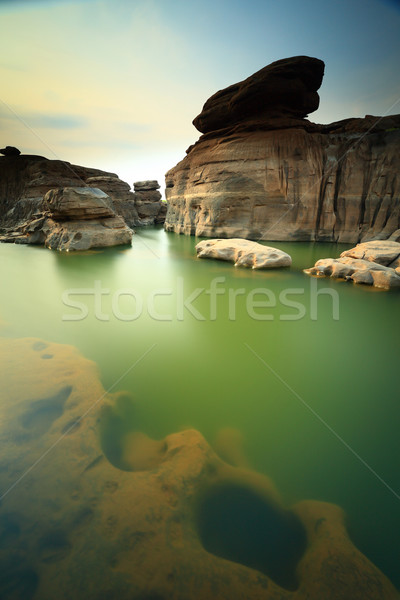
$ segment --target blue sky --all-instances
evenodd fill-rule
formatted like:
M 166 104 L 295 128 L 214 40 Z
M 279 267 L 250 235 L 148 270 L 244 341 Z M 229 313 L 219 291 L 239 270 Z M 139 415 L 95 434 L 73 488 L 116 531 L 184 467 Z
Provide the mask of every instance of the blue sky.
M 208 97 L 216 91 L 248 76 L 274 60 L 300 54 L 321 58 L 326 64 L 325 77 L 320 92 L 320 109 L 309 117 L 312 121 L 325 123 L 353 116 L 376 115 L 400 113 L 400 2 L 393 0 L 337 0 L 333 1 L 297 0 L 79 0 L 0 0 L 0 72 L 1 78 L 0 107 L 1 145 L 15 145 L 26 153 L 34 153 L 116 172 L 127 182 L 155 177 L 163 184 L 163 174 L 183 157 L 186 148 L 200 136 L 191 123 Z

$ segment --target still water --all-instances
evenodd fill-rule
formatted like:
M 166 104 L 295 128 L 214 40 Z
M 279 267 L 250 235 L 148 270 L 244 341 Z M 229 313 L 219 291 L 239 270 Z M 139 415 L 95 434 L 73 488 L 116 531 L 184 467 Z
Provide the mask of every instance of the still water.
M 301 272 L 319 258 L 338 255 L 345 247 L 326 244 L 273 243 L 293 256 L 293 268 L 267 272 L 236 268 L 227 262 L 196 259 L 194 248 L 197 239 L 169 234 L 158 228 L 138 231 L 131 247 L 84 253 L 65 254 L 34 247 L 0 245 L 0 336 L 7 338 L 36 338 L 75 346 L 81 354 L 97 363 L 104 389 L 130 391 L 141 409 L 124 413 L 125 428 L 135 428 L 156 439 L 189 427 L 199 430 L 212 446 L 219 430 L 231 427 L 243 433 L 245 458 L 255 470 L 270 476 L 288 505 L 307 498 L 338 504 L 346 511 L 348 529 L 354 543 L 400 588 L 400 528 L 399 434 L 399 293 L 378 291 L 340 282 L 310 279 Z M 118 427 L 114 427 L 103 444 L 113 462 L 113 435 L 118 436 Z

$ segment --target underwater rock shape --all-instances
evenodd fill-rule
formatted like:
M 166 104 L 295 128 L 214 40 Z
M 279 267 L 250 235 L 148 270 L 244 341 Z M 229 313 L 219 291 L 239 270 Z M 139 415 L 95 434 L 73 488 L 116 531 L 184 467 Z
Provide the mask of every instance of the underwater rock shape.
M 251 241 L 243 239 L 232 239 L 217 239 L 205 240 L 196 244 L 196 250 L 198 258 L 211 258 L 233 262 L 237 266 L 245 266 L 254 269 L 267 269 L 291 266 L 292 262 L 291 256 L 280 250 Z
M 386 577 L 351 543 L 344 524 L 344 513 L 339 507 L 322 502 L 304 501 L 290 507 L 284 506 L 274 486 L 268 478 L 251 470 L 228 465 L 218 457 L 200 433 L 194 430 L 186 430 L 157 441 L 127 431 L 121 447 L 124 453 L 124 470 L 118 469 L 107 460 L 100 445 L 101 431 L 112 418 L 121 395 L 107 396 L 101 385 L 95 364 L 81 357 L 74 348 L 32 339 L 0 339 L 0 376 L 3 383 L 0 392 L 0 442 L 3 449 L 0 459 L 0 596 L 5 598 L 12 588 L 24 600 L 115 598 L 121 600 L 141 600 L 145 598 L 174 598 L 178 600 L 210 600 L 217 598 L 268 600 L 334 600 L 348 598 L 355 600 L 393 600 L 399 596 Z M 242 511 L 236 502 L 234 510 L 245 527 L 257 510 L 266 528 L 271 517 L 277 524 L 277 541 L 281 532 L 292 547 L 292 555 L 283 547 L 255 557 L 251 547 L 240 555 L 240 534 L 225 522 L 234 547 L 216 547 L 210 537 L 208 505 L 218 520 L 221 505 L 229 511 L 230 491 L 245 499 L 247 508 Z M 261 545 L 268 535 L 260 526 Z

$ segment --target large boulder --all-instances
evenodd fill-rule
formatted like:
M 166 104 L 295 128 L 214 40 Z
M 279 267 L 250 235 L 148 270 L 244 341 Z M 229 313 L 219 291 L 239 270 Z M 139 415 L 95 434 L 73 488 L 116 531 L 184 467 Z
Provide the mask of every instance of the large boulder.
M 15 229 L 0 236 L 0 241 L 24 244 L 39 244 L 55 250 L 70 251 L 130 244 L 132 239 L 132 231 L 121 217 L 116 215 L 112 207 L 111 199 L 102 190 L 86 187 L 69 187 L 60 189 L 51 190 L 45 194 L 42 204 L 43 212 L 35 215 Z
M 68 220 L 89 220 L 116 216 L 111 207 L 110 199 L 108 195 L 98 188 L 86 187 L 69 187 L 59 189 L 51 190 L 44 195 L 44 205 L 48 210 L 52 218 L 59 221 Z
M 203 237 L 240 237 L 257 240 L 298 241 L 327 241 L 355 243 L 379 237 L 385 240 L 400 228 L 400 115 L 348 119 L 327 125 L 317 125 L 301 117 L 310 110 L 323 74 L 323 62 L 305 57 L 296 57 L 273 64 L 243 82 L 216 94 L 206 103 L 202 113 L 195 120 L 196 126 L 206 133 L 188 149 L 186 157 L 166 174 L 166 195 L 168 210 L 165 225 L 167 231 Z M 278 95 L 282 85 L 282 98 Z
M 0 229 L 7 229 L 16 228 L 37 213 L 45 209 L 43 202 L 45 194 L 50 190 L 71 187 L 81 188 L 86 186 L 100 189 L 109 196 L 112 208 L 117 215 L 122 216 L 131 228 L 140 224 L 135 205 L 135 199 L 129 185 L 118 178 L 116 174 L 72 164 L 59 160 L 49 160 L 41 156 L 27 155 L 0 157 Z
M 306 274 L 318 277 L 328 277 L 350 281 L 360 284 L 368 285 L 383 289 L 400 288 L 400 243 L 392 241 L 372 241 L 358 245 L 347 251 L 341 253 L 340 258 L 329 258 L 318 260 L 313 267 L 305 270 Z
M 340 257 L 349 257 L 369 261 L 393 268 L 394 269 L 400 266 L 400 243 L 393 240 L 374 240 L 359 244 L 356 247 L 341 253 Z
M 321 60 L 305 56 L 298 56 L 291 58 L 279 60 L 269 65 L 242 81 L 219 91 L 208 99 L 199 115 L 194 119 L 193 124 L 200 132 L 205 133 L 228 127 L 246 120 L 260 119 L 281 116 L 287 116 L 297 118 L 304 118 L 319 107 L 319 97 L 317 92 L 322 82 L 324 71 L 324 64 Z
M 250 267 L 254 269 L 264 269 L 284 267 L 290 266 L 292 262 L 291 256 L 280 250 L 251 241 L 243 239 L 211 239 L 202 241 L 196 245 L 196 250 L 198 258 L 212 258 L 232 262 L 237 266 L 241 266 Z

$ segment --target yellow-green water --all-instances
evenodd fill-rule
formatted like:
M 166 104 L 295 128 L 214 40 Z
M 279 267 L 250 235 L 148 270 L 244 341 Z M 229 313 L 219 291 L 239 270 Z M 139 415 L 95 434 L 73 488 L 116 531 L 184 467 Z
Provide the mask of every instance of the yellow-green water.
M 329 244 L 272 243 L 293 255 L 293 268 L 267 272 L 238 269 L 228 263 L 195 258 L 195 239 L 166 233 L 160 229 L 147 229 L 134 236 L 132 248 L 117 248 L 83 254 L 60 254 L 40 248 L 0 244 L 0 335 L 7 337 L 35 337 L 76 346 L 83 355 L 97 362 L 105 389 L 130 391 L 138 402 L 135 411 L 124 410 L 125 427 L 140 430 L 157 439 L 187 426 L 199 429 L 211 444 L 220 428 L 233 427 L 243 432 L 246 456 L 255 469 L 272 477 L 287 503 L 307 498 L 337 503 L 347 512 L 349 530 L 355 544 L 399 586 L 400 546 L 398 533 L 400 523 L 399 438 L 399 293 L 372 290 L 338 282 L 310 279 L 301 272 L 319 258 L 338 255 L 344 248 Z M 81 309 L 71 306 L 73 300 L 85 304 L 88 315 L 77 321 Z M 193 293 L 198 295 L 189 308 L 181 303 Z M 255 301 L 269 301 L 270 307 L 253 307 L 248 305 Z M 96 300 L 92 290 L 96 288 L 104 291 Z M 213 283 L 220 293 L 213 297 L 210 293 Z M 301 304 L 290 308 L 287 301 Z M 255 287 L 260 291 L 250 298 Z M 108 435 L 118 435 L 117 428 Z

